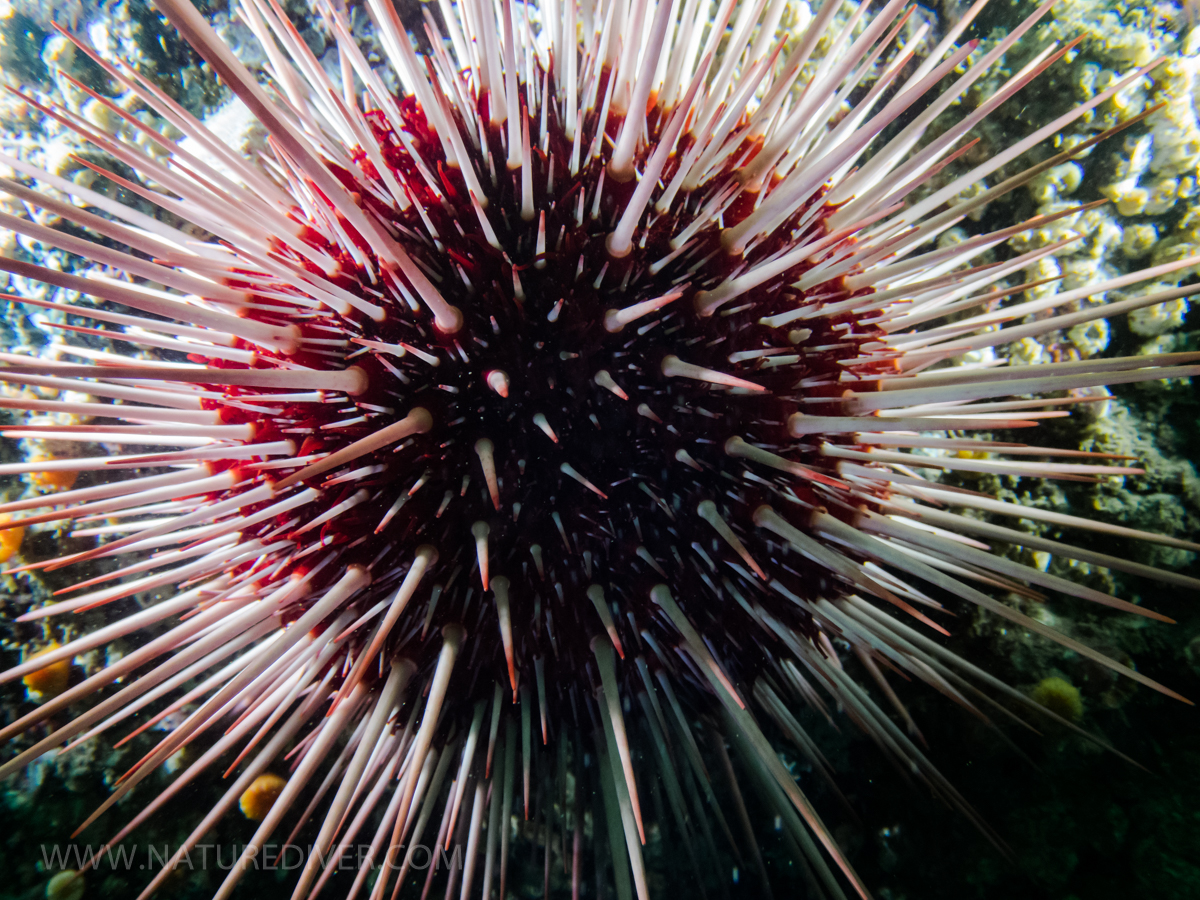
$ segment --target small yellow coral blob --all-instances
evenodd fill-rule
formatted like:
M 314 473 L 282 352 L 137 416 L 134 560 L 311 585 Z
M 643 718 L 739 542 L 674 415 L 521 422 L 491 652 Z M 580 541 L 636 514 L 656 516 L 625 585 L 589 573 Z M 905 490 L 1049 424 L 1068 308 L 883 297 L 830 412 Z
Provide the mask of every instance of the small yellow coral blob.
M 40 700 L 49 700 L 63 693 L 68 687 L 70 671 L 70 660 L 64 659 L 36 670 L 24 676 L 23 683 L 30 692 L 35 693 Z M 53 642 L 30 657 L 30 661 L 59 648 L 59 644 Z
M 69 870 L 64 870 L 54 875 L 47 884 L 45 890 L 46 900 L 81 900 L 84 894 L 84 882 L 82 872 Z
M 1061 677 L 1048 677 L 1039 682 L 1030 695 L 1033 700 L 1055 714 L 1071 722 L 1077 722 L 1082 718 L 1083 705 L 1079 689 Z
M 286 784 L 286 780 L 275 774 L 267 773 L 258 776 L 240 797 L 239 805 L 244 815 L 252 821 L 261 821 L 266 815 Z
M 74 485 L 78 477 L 78 471 L 48 469 L 28 473 L 28 481 L 35 488 L 45 491 L 63 491 L 71 489 Z M 30 462 L 43 462 L 52 461 L 53 457 L 42 455 L 37 455 L 30 458 Z
M 15 526 L 0 529 L 0 563 L 6 562 L 19 551 L 24 538 L 25 528 L 20 526 Z M 0 516 L 0 525 L 4 525 L 13 521 L 11 516 L 4 514 Z

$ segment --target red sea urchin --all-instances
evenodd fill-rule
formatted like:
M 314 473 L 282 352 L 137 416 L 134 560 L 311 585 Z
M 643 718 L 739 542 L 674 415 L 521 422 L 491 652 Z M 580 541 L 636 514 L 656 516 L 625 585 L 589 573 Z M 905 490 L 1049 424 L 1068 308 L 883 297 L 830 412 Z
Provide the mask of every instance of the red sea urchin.
M 1194 258 L 1044 299 L 973 311 L 1029 287 L 1008 282 L 1058 246 L 964 269 L 974 258 L 1045 218 L 940 247 L 933 240 L 968 213 L 1069 157 L 1055 157 L 956 206 L 948 202 L 1147 72 L 1145 68 L 940 188 L 934 183 L 972 128 L 1070 49 L 1048 47 L 957 125 L 927 140 L 926 129 L 1036 23 L 1047 4 L 984 55 L 957 42 L 982 0 L 919 62 L 902 0 L 872 11 L 827 0 L 803 34 L 776 42 L 784 2 L 608 2 L 541 6 L 441 0 L 442 22 L 426 17 L 429 53 L 420 58 L 390 2 L 371 0 L 379 37 L 405 93 L 393 95 L 359 51 L 339 10 L 318 5 L 342 62 L 336 86 L 274 0 L 249 0 L 241 12 L 267 51 L 273 97 L 239 62 L 187 0 L 159 0 L 159 8 L 268 130 L 271 155 L 255 164 L 240 158 L 143 76 L 95 56 L 96 63 L 192 141 L 180 146 L 97 95 L 96 101 L 169 153 L 169 164 L 65 111 L 44 109 L 145 179 L 115 181 L 210 235 L 205 240 L 15 159 L 4 162 L 106 217 L 6 180 L 1 188 L 100 237 L 96 242 L 5 214 L 0 225 L 126 275 L 87 278 L 0 258 L 0 269 L 105 302 L 71 311 L 120 328 L 100 335 L 186 354 L 189 365 L 88 350 L 85 366 L 0 354 L 5 382 L 89 395 L 88 399 L 9 399 L 6 408 L 74 414 L 89 424 L 16 428 L 7 434 L 184 449 L 4 466 L 5 474 L 57 467 L 92 473 L 86 487 L 3 505 L 3 513 L 49 508 L 21 524 L 106 515 L 105 543 L 46 565 L 128 560 L 25 619 L 82 611 L 153 589 L 164 599 L 4 673 L 10 680 L 154 625 L 139 647 L 0 731 L 5 739 L 56 720 L 0 773 L 154 708 L 139 732 L 177 712 L 182 721 L 124 776 L 86 827 L 182 747 L 205 735 L 203 754 L 111 840 L 120 839 L 209 770 L 238 774 L 178 853 L 192 847 L 265 771 L 290 767 L 290 776 L 245 849 L 246 864 L 285 822 L 318 831 L 293 896 L 313 896 L 335 872 L 319 860 L 369 842 L 373 864 L 337 877 L 349 896 L 381 897 L 405 883 L 417 843 L 465 847 L 445 894 L 504 896 L 512 814 L 534 815 L 560 834 L 576 896 L 595 844 L 596 875 L 646 899 L 647 783 L 661 778 L 669 820 L 704 880 L 716 825 L 732 838 L 694 732 L 707 734 L 711 761 L 736 748 L 742 778 L 777 812 L 786 844 L 818 894 L 868 893 L 757 723 L 766 719 L 824 776 L 828 767 L 790 709 L 835 704 L 943 801 L 977 819 L 911 739 L 916 727 L 885 679 L 885 668 L 922 681 L 969 707 L 975 683 L 1019 701 L 1023 696 L 933 641 L 940 596 L 978 605 L 1169 695 L 1165 688 L 981 592 L 1039 587 L 1157 619 L 1154 612 L 991 553 L 976 538 L 1009 543 L 1195 588 L 1197 581 L 967 517 L 952 508 L 1027 517 L 1188 547 L 1184 542 L 1006 503 L 922 479 L 915 468 L 1083 479 L 1136 472 L 1085 453 L 979 440 L 960 433 L 1029 427 L 1065 402 L 1015 396 L 1199 374 L 1195 353 L 1067 362 L 1030 369 L 938 363 L 1187 294 L 1191 287 L 1079 309 L 1077 300 L 1191 265 Z M 844 671 L 833 642 L 848 646 L 902 725 Z M 752 866 L 759 855 L 751 833 L 736 840 Z M 217 895 L 228 896 L 247 867 L 235 865 Z

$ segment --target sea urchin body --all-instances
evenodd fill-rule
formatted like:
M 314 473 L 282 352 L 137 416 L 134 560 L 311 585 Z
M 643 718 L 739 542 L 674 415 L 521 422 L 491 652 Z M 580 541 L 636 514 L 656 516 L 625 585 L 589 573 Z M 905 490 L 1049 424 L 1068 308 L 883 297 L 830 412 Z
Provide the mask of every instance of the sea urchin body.
M 792 708 L 837 706 L 952 807 L 976 817 L 915 744 L 916 727 L 883 674 L 891 668 L 969 706 L 974 685 L 1025 698 L 938 644 L 940 597 L 977 605 L 1158 690 L 1170 691 L 983 592 L 1041 588 L 1158 619 L 1155 612 L 989 552 L 982 540 L 1010 543 L 1195 588 L 1195 581 L 960 514 L 963 508 L 1192 545 L 1002 502 L 921 478 L 918 469 L 1085 479 L 1138 472 L 1095 454 L 988 441 L 973 434 L 1033 426 L 1071 402 L 1029 395 L 1197 374 L 1199 353 L 1061 362 L 1038 367 L 943 365 L 967 354 L 1183 296 L 1191 287 L 1085 307 L 1076 301 L 1196 263 L 1191 259 L 1042 299 L 998 305 L 1027 287 L 1013 281 L 1058 245 L 987 263 L 972 262 L 1047 217 L 938 246 L 935 239 L 967 214 L 1070 157 L 1054 157 L 963 202 L 950 201 L 1146 73 L 1146 68 L 953 180 L 938 180 L 973 127 L 1069 51 L 1049 46 L 957 124 L 931 137 L 931 124 L 1032 28 L 1049 3 L 984 54 L 958 40 L 983 4 L 979 2 L 922 61 L 901 0 L 870 10 L 827 0 L 804 31 L 779 39 L 785 2 L 458 3 L 426 17 L 422 56 L 388 0 L 369 3 L 399 94 L 366 62 L 338 8 L 316 5 L 337 46 L 340 79 L 329 75 L 274 0 L 248 0 L 239 11 L 266 50 L 269 91 L 243 67 L 188 0 L 158 0 L 159 8 L 267 129 L 269 156 L 245 161 L 143 76 L 95 56 L 108 75 L 189 138 L 177 144 L 97 94 L 94 100 L 167 154 L 168 162 L 65 111 L 43 108 L 139 176 L 104 175 L 192 226 L 186 231 L 7 156 L 19 174 L 74 197 L 76 205 L 9 179 L 0 188 L 79 227 L 70 233 L 4 214 L 0 225 L 123 274 L 85 277 L 2 258 L 0 269 L 102 302 L 72 309 L 114 329 L 69 328 L 172 353 L 157 361 L 88 349 L 84 364 L 0 354 L 6 383 L 73 393 L 59 399 L 5 399 L 6 408 L 77 416 L 80 424 L 15 427 L 7 435 L 130 445 L 123 455 L 0 466 L 7 473 L 59 468 L 90 473 L 83 487 L 3 505 L 24 524 L 107 516 L 95 547 L 44 565 L 125 559 L 24 620 L 88 610 L 154 589 L 164 599 L 7 671 L 10 680 L 151 627 L 151 639 L 0 731 L 5 739 L 56 720 L 0 773 L 137 716 L 139 733 L 177 712 L 182 721 L 124 776 L 86 827 L 185 745 L 205 748 L 184 772 L 111 840 L 119 840 L 203 773 L 226 769 L 230 787 L 179 850 L 182 856 L 270 770 L 274 795 L 217 896 L 227 896 L 268 839 L 311 822 L 316 837 L 293 896 L 313 897 L 336 872 L 320 862 L 365 841 L 371 864 L 338 876 L 348 896 L 381 897 L 410 878 L 412 846 L 465 847 L 445 895 L 504 897 L 512 815 L 544 824 L 547 867 L 555 828 L 576 897 L 596 844 L 596 878 L 613 878 L 619 897 L 646 896 L 647 781 L 661 779 L 671 828 L 706 880 L 717 830 L 733 838 L 698 741 L 725 764 L 732 744 L 743 779 L 775 811 L 798 865 L 826 895 L 869 894 L 758 724 L 764 719 L 826 778 L 829 770 Z M 843 669 L 835 641 L 874 681 L 869 692 Z M 763 867 L 751 832 L 736 838 L 748 866 Z

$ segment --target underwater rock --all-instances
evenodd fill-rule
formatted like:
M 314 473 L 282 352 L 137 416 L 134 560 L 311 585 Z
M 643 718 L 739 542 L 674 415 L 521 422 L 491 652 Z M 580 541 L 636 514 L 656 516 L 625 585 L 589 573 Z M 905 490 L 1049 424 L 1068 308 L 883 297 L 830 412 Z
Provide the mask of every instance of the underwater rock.
M 1121 152 L 1130 156 L 1122 178 L 1126 180 L 1137 170 L 1127 192 L 1119 195 L 1116 215 L 1109 209 L 1089 211 L 1026 239 L 1014 239 L 1011 248 L 1042 246 L 1077 230 L 1086 236 L 1077 249 L 1066 248 L 1057 258 L 1044 260 L 1028 277 L 1038 279 L 1062 276 L 1062 281 L 1034 289 L 1048 293 L 1065 290 L 1129 268 L 1127 261 L 1145 259 L 1160 235 L 1170 233 L 1172 226 L 1162 216 L 1177 212 L 1182 200 L 1187 200 L 1186 140 L 1172 141 L 1186 132 L 1183 111 L 1168 123 L 1166 117 L 1150 141 L 1132 144 Z M 1156 446 L 1163 432 L 1134 409 L 1123 418 L 1120 410 L 1136 406 L 1140 397 L 1125 398 L 1115 420 L 1080 444 L 1150 459 L 1157 477 L 1148 493 L 1125 482 L 1103 486 L 1103 500 L 1093 500 L 1088 490 L 1058 494 L 1048 505 L 1067 512 L 1093 507 L 1113 520 L 1183 536 L 1194 533 L 1195 496 L 1185 485 L 1195 483 L 1195 473 L 1178 464 L 1179 455 L 1147 454 L 1147 447 Z M 1169 44 L 1169 38 L 1153 34 L 1133 35 L 1119 20 L 1105 14 L 1096 20 L 1113 34 L 1084 46 L 1105 63 L 1082 63 L 1079 78 L 1094 93 L 1126 71 L 1115 63 L 1135 63 Z M 1030 189 L 1030 200 L 1044 212 L 1062 209 L 1076 201 L 1068 199 L 1082 192 L 1088 199 L 1105 163 L 1098 152 L 1077 163 L 1065 164 Z M 1113 337 L 1108 328 L 1082 326 L 1054 339 L 1023 341 L 1010 359 L 1029 365 L 1056 359 L 1084 358 L 1105 352 Z M 157 77 L 176 57 L 146 54 L 140 46 L 156 33 L 142 28 L 136 17 L 124 11 L 103 25 L 108 42 L 103 44 L 113 56 L 128 54 Z M 179 69 L 178 80 L 168 73 L 167 84 L 190 110 L 209 111 L 223 95 L 214 78 L 194 61 Z M 1129 317 L 1130 329 L 1137 335 L 1154 338 L 1185 326 L 1188 306 L 1181 300 L 1170 310 L 1142 311 Z M 1091 127 L 1126 118 L 1154 97 L 1147 84 L 1100 112 Z M 261 146 L 262 133 L 234 124 L 220 126 L 233 147 L 252 150 Z M 1077 868 L 1078 857 L 1073 850 L 1062 852 L 1056 862 L 1052 851 L 1046 850 L 1047 870 L 1056 867 L 1055 883 L 1066 884 Z M 73 178 L 93 176 L 69 159 L 79 149 L 64 141 L 57 150 L 53 170 Z M 253 42 L 237 37 L 243 28 L 235 18 L 217 16 L 221 33 L 234 36 L 235 50 L 253 61 Z M 84 99 L 76 104 L 81 114 L 102 127 L 112 126 L 112 120 L 95 101 Z M 1046 848 L 1063 847 L 1072 819 L 1060 810 L 1055 822 L 1064 825 L 1057 834 L 1042 834 Z M 1091 584 L 1107 576 L 1075 564 L 1058 571 L 1065 576 Z M 39 261 L 57 258 L 42 246 L 21 246 L 20 251 Z M 68 65 L 66 54 L 53 47 L 47 71 Z M 1043 657 L 1026 665 L 1042 673 L 1063 660 Z M 218 107 L 212 116 L 230 115 L 230 119 L 209 121 L 238 122 L 232 103 Z M 1171 160 L 1156 168 L 1160 146 L 1173 146 Z M 975 363 L 997 362 L 995 354 L 981 353 L 971 360 Z M 893 853 L 890 871 L 905 871 L 898 856 Z M 1189 236 L 1176 244 L 1185 255 L 1193 242 Z M 1173 556 L 1165 561 L 1170 564 L 1189 563 L 1187 557 Z M 967 488 L 991 489 L 979 482 L 963 481 Z M 1068 621 L 1056 611 L 1044 614 L 1060 623 Z M 303 33 L 309 47 L 317 46 L 308 28 Z M 946 236 L 947 242 L 963 239 L 969 232 Z M 1141 146 L 1148 161 L 1141 169 L 1142 159 L 1135 160 Z M 1101 409 L 1102 404 L 1085 404 L 1084 409 Z M 987 187 L 981 183 L 973 189 L 976 193 Z M 41 337 L 54 333 L 47 327 Z M 1158 384 L 1145 389 L 1158 392 Z M 1143 317 L 1149 325 L 1138 327 Z

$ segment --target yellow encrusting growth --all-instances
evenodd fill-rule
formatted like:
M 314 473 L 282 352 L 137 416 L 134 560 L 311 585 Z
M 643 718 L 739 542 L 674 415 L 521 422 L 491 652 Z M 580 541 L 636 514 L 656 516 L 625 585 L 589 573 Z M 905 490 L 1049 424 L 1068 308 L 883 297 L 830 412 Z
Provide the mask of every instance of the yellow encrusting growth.
M 70 490 L 75 485 L 79 472 L 72 470 L 59 470 L 50 469 L 28 473 L 28 481 L 36 489 L 47 492 L 54 492 Z M 50 461 L 54 458 L 43 455 L 37 455 L 30 458 L 30 462 Z
M 24 676 L 23 685 L 40 700 L 49 700 L 63 693 L 68 688 L 70 669 L 70 661 L 66 659 L 51 663 Z M 35 659 L 59 648 L 60 644 L 53 642 L 29 658 Z M 1 535 L 9 532 L 0 532 Z
M 257 777 L 243 793 L 239 801 L 240 809 L 246 817 L 252 821 L 260 821 L 265 818 L 270 809 L 286 785 L 286 780 L 278 775 L 270 773 L 265 773 Z
M 84 877 L 81 871 L 65 870 L 57 873 L 47 882 L 44 893 L 47 900 L 81 900 L 84 894 Z
M 1039 682 L 1032 691 L 1030 698 L 1050 711 L 1071 722 L 1077 722 L 1082 719 L 1083 707 L 1080 691 L 1068 681 L 1059 677 L 1048 677 Z
M 24 538 L 25 528 L 19 526 L 0 529 L 0 563 L 7 562 L 11 557 L 19 552 Z M 11 515 L 0 514 L 0 524 L 6 524 L 14 520 Z

